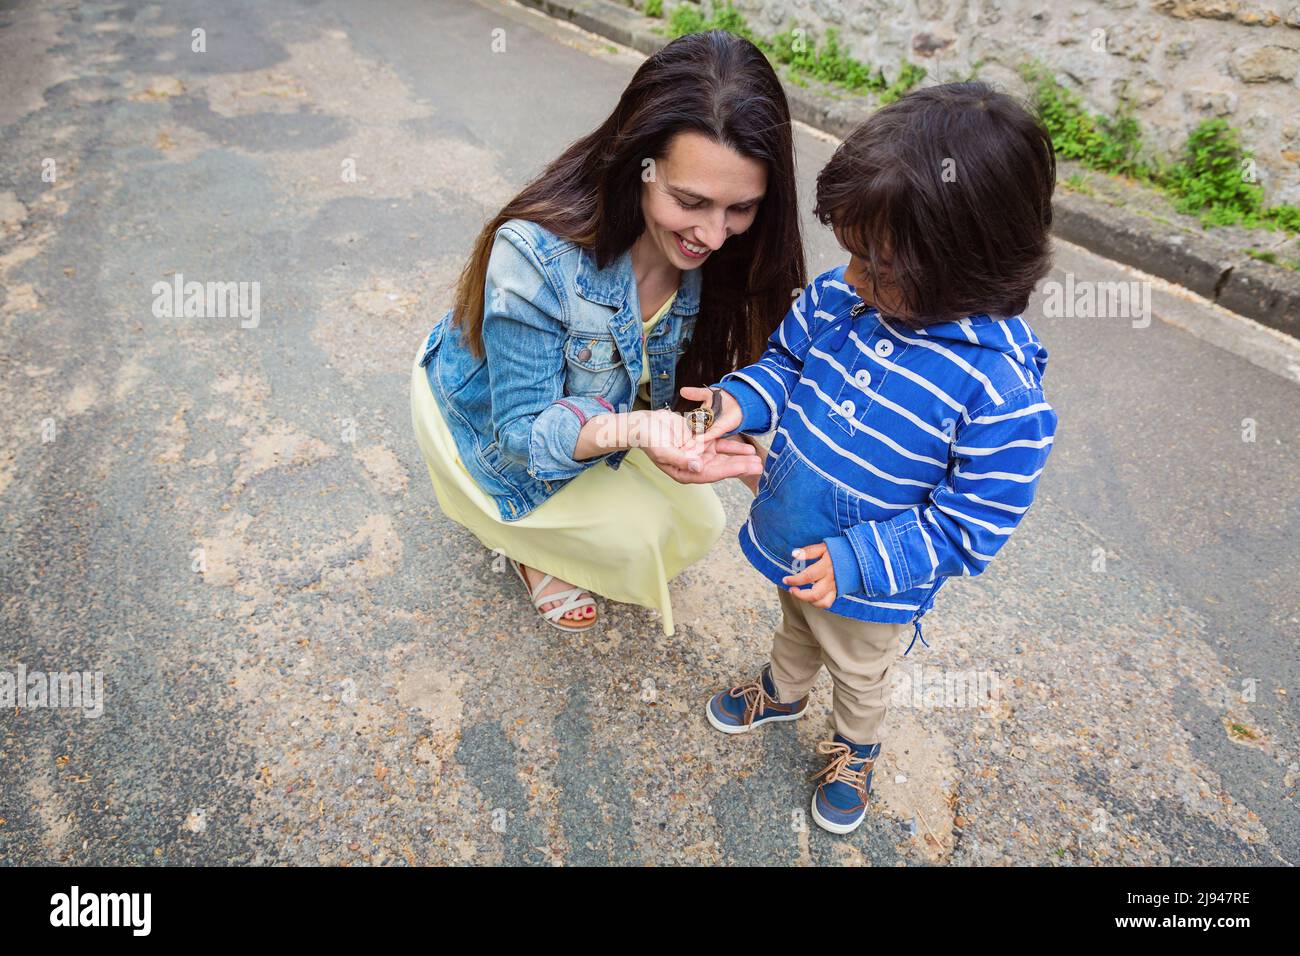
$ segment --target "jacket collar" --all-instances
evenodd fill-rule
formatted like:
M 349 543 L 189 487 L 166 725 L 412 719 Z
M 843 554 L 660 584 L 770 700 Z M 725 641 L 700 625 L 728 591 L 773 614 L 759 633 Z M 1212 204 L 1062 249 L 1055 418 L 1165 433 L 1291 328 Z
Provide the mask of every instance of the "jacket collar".
M 630 259 L 630 248 L 622 253 L 603 270 L 597 267 L 593 254 L 585 248 L 579 248 L 579 264 L 575 280 L 576 289 L 581 296 L 589 301 L 621 309 L 628 300 L 636 300 L 635 278 Z M 703 267 L 683 272 L 673 311 L 682 316 L 698 314 Z

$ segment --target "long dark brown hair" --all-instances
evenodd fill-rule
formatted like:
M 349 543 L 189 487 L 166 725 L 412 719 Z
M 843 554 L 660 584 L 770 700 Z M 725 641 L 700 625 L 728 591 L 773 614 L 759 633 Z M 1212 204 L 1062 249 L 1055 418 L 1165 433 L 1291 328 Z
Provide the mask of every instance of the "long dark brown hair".
M 887 276 L 899 292 L 898 319 L 915 328 L 981 313 L 1018 314 L 1024 310 L 1036 283 L 1048 273 L 1051 263 L 1052 195 L 1056 179 L 1054 146 L 1044 124 L 1014 99 L 979 81 L 941 85 L 918 90 L 877 111 L 847 137 L 818 176 L 815 214 L 825 224 L 835 227 L 847 249 L 864 260 L 873 276 Z
M 458 281 L 454 308 L 455 320 L 473 355 L 483 357 L 484 278 L 497 229 L 510 218 L 526 219 L 588 250 L 603 269 L 631 246 L 646 227 L 641 209 L 643 160 L 663 158 L 674 135 L 691 130 L 768 167 L 767 189 L 752 225 L 709 256 L 702 268 L 701 310 L 690 347 L 677 364 L 677 384 L 706 386 L 734 368 L 756 360 L 806 278 L 798 217 L 790 114 L 783 88 L 766 58 L 751 42 L 722 30 L 679 37 L 642 63 L 610 116 L 593 132 L 572 144 L 486 224 Z M 677 398 L 677 408 L 694 405 Z

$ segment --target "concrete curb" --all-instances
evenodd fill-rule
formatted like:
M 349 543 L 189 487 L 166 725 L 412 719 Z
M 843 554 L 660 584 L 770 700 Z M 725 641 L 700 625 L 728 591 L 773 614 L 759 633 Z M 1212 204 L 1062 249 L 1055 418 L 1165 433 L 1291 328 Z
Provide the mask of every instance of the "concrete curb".
M 1054 233 L 1061 238 L 1152 275 L 1182 285 L 1229 310 L 1286 333 L 1300 337 L 1300 274 L 1254 260 L 1210 235 L 1194 235 L 1174 229 L 1164 229 L 1150 219 L 1081 194 L 1058 190 L 1054 205 Z M 667 38 L 651 31 L 664 22 L 645 18 L 636 10 L 605 0 L 520 0 L 522 4 L 649 55 L 667 43 Z M 842 139 L 872 111 L 864 102 L 849 98 L 840 100 L 785 82 L 792 117 Z
M 1300 336 L 1300 275 L 1254 260 L 1210 235 L 1196 235 L 1172 228 L 1161 228 L 1160 224 L 1140 215 L 1081 194 L 1059 190 L 1054 201 L 1054 234 L 1103 256 L 1183 286 L 1229 310 L 1294 336 Z

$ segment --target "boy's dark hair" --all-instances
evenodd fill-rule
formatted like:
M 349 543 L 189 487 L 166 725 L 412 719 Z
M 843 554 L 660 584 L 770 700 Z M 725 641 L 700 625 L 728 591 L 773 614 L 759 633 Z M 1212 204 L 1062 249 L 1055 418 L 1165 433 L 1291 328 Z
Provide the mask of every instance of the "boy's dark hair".
M 918 90 L 881 109 L 850 134 L 818 176 L 815 213 L 822 223 L 834 227 L 846 249 L 868 262 L 873 276 L 889 275 L 902 304 L 895 316 L 914 328 L 981 313 L 1014 315 L 1024 311 L 1034 287 L 1051 267 L 1050 232 L 1056 165 L 1051 137 L 1040 121 L 1012 98 L 979 81 L 939 85 Z

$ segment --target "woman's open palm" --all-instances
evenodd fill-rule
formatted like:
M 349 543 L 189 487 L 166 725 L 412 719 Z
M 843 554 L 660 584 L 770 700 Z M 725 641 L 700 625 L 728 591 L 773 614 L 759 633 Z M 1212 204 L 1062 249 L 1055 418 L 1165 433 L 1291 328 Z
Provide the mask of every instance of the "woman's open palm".
M 717 439 L 694 435 L 684 417 L 674 412 L 661 410 L 646 413 L 633 440 L 662 471 L 680 483 L 712 483 L 726 478 L 760 474 L 763 465 L 752 444 L 732 439 Z M 692 468 L 692 462 L 698 463 L 698 468 Z
M 761 475 L 763 464 L 754 447 L 747 442 L 725 438 L 704 442 L 698 455 L 702 468 L 697 472 L 677 466 L 655 462 L 660 469 L 680 483 L 711 483 L 733 477 Z

